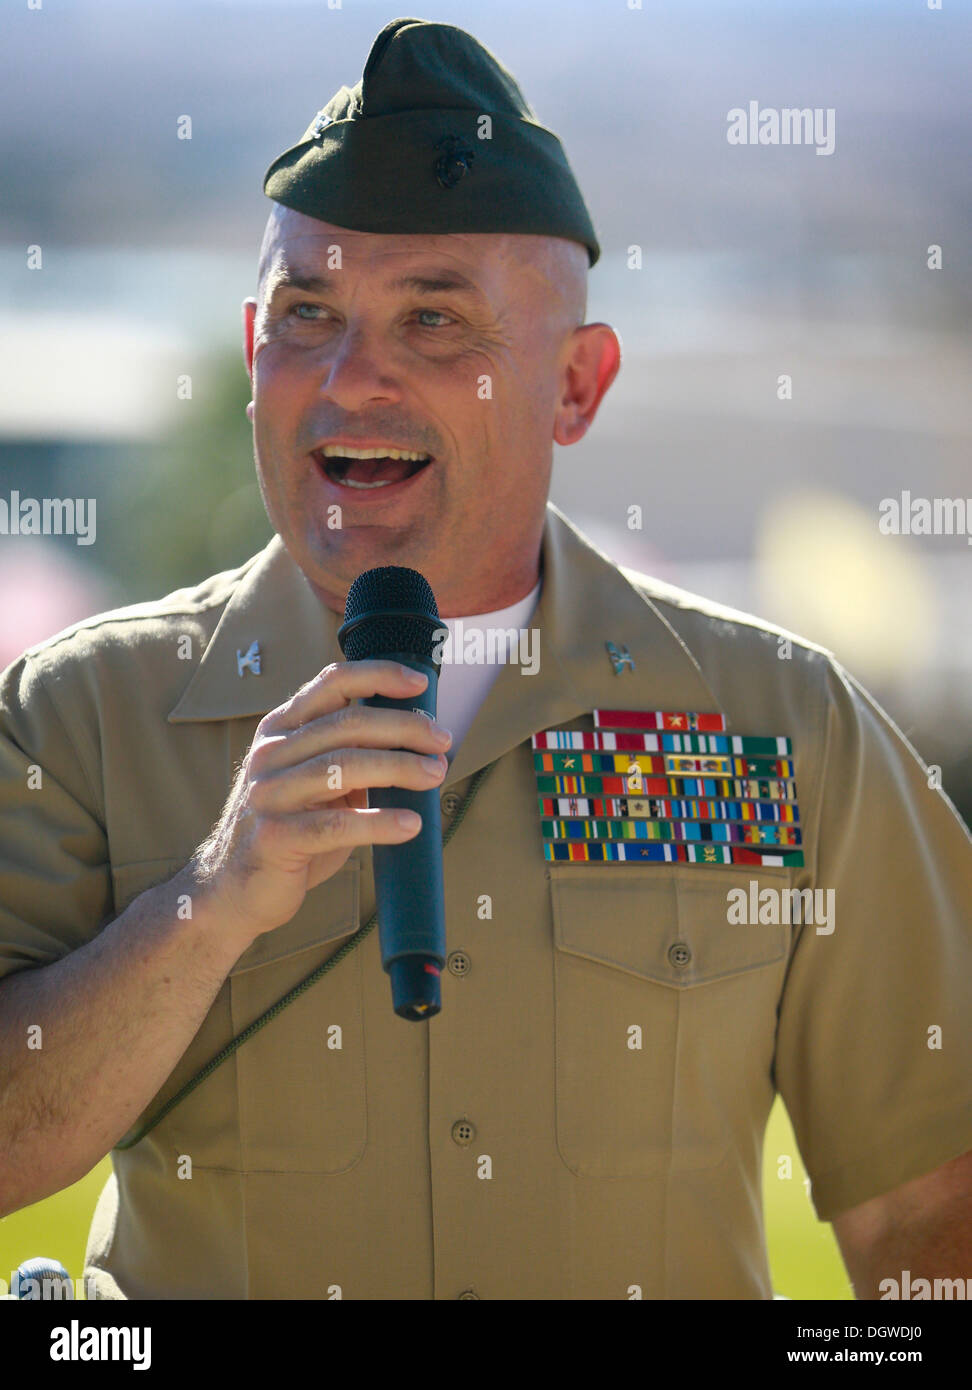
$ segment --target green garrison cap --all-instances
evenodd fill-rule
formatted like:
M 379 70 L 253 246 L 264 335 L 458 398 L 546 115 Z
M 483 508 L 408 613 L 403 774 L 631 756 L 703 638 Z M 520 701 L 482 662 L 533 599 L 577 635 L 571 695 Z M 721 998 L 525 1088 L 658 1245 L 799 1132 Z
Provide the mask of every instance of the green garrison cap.
M 341 88 L 315 117 L 299 142 L 274 161 L 264 180 L 264 192 L 276 202 L 338 226 L 374 233 L 502 232 L 556 236 L 585 244 L 592 266 L 601 254 L 587 208 L 558 138 L 540 124 L 512 75 L 471 34 L 451 25 L 403 17 L 387 25 L 376 38 L 358 85 Z

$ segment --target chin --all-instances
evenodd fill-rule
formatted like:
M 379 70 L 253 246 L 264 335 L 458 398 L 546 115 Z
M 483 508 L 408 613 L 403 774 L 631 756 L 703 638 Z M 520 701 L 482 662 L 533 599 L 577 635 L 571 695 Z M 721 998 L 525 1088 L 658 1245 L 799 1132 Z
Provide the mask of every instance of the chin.
M 344 595 L 358 576 L 366 570 L 380 566 L 399 565 L 426 573 L 430 557 L 426 548 L 417 542 L 414 536 L 388 527 L 372 526 L 356 526 L 340 531 L 315 532 L 304 535 L 296 552 L 292 546 L 287 547 L 308 578 L 318 587 L 329 592 L 339 591 Z

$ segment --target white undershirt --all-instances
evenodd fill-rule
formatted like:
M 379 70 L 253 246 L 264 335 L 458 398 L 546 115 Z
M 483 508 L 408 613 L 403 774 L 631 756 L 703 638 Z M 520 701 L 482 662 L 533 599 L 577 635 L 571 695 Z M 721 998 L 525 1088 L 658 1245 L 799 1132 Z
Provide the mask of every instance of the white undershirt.
M 450 637 L 444 648 L 444 658 L 438 680 L 436 721 L 452 733 L 453 740 L 446 754 L 450 762 L 464 739 L 502 666 L 502 661 L 472 663 L 460 661 L 462 654 L 471 650 L 469 633 L 473 630 L 495 630 L 527 628 L 539 598 L 541 583 L 539 579 L 531 592 L 512 606 L 497 611 L 460 618 L 445 618 L 440 621 L 449 629 Z M 496 636 L 492 647 L 496 656 L 509 657 L 509 639 Z M 456 645 L 457 627 L 460 623 L 461 643 Z M 484 637 L 485 649 L 490 650 Z

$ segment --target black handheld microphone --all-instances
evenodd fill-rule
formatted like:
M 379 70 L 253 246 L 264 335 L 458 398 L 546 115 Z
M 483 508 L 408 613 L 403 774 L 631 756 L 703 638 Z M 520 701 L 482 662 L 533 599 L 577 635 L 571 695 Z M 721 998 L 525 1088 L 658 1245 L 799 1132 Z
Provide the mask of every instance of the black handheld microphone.
M 388 787 L 368 789 L 368 807 L 416 810 L 423 820 L 420 833 L 402 844 L 371 846 L 383 968 L 390 975 L 394 1011 L 398 1016 L 415 1021 L 431 1018 L 441 1010 L 440 974 L 445 961 L 445 926 L 439 789 L 424 791 Z M 433 591 L 421 573 L 404 567 L 390 566 L 371 569 L 355 579 L 347 598 L 344 623 L 337 634 L 341 649 L 347 660 L 389 659 L 422 672 L 429 680 L 424 692 L 401 700 L 376 695 L 362 701 L 372 707 L 420 710 L 434 719 L 442 638 L 447 629 L 441 624 Z

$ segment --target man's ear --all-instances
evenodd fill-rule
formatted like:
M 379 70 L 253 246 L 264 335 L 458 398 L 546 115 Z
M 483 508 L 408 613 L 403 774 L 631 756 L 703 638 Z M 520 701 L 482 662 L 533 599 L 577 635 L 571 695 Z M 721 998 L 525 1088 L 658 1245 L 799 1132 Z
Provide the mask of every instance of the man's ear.
M 582 325 L 573 332 L 565 368 L 564 391 L 555 417 L 553 437 L 558 444 L 569 445 L 582 438 L 593 421 L 603 397 L 619 372 L 621 357 L 621 344 L 613 329 L 604 322 Z
M 242 304 L 243 318 L 243 347 L 246 369 L 252 385 L 253 371 L 253 346 L 255 315 L 258 302 L 253 298 L 247 298 Z M 252 422 L 253 418 L 254 404 L 252 399 L 246 407 L 247 418 Z
M 252 381 L 252 370 L 254 326 L 257 303 L 256 298 L 248 298 L 243 301 L 242 307 L 243 315 L 244 344 L 244 356 L 247 372 Z

